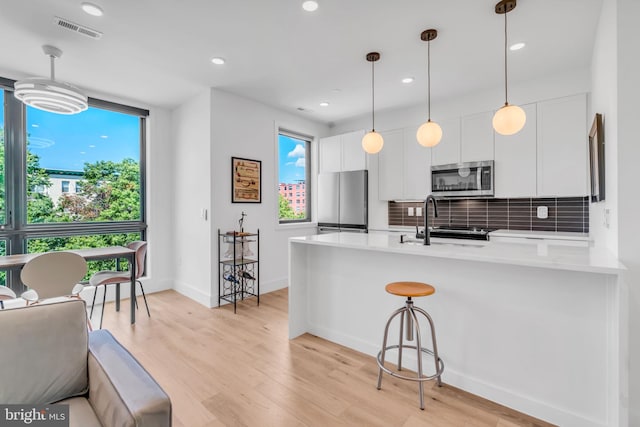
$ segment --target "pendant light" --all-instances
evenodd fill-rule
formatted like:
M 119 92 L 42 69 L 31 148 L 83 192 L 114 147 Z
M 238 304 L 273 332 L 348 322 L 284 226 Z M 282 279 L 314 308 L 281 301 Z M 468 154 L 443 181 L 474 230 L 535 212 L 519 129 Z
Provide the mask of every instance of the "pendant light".
M 437 37 L 437 30 L 433 29 L 429 29 L 421 32 L 421 40 L 426 41 L 428 46 L 428 59 L 427 63 L 428 87 L 428 96 L 427 100 L 428 110 L 428 120 L 420 126 L 416 135 L 418 143 L 425 147 L 434 147 L 439 143 L 442 137 L 442 128 L 436 123 L 431 121 L 430 108 L 430 41 Z
M 371 62 L 372 70 L 372 130 L 365 135 L 362 140 L 362 146 L 365 152 L 372 154 L 378 153 L 383 147 L 384 142 L 382 136 L 375 131 L 375 96 L 374 73 L 374 63 L 380 59 L 380 54 L 377 52 L 371 52 L 366 55 L 366 61 Z
M 55 72 L 54 61 L 62 55 L 62 51 L 52 46 L 46 45 L 42 47 L 45 54 L 50 57 L 50 79 L 42 78 L 29 78 L 15 82 L 14 86 L 15 89 L 14 96 L 25 104 L 46 111 L 61 114 L 75 114 L 88 109 L 87 96 L 77 88 L 67 83 L 61 82 L 55 80 Z
M 526 115 L 523 109 L 516 105 L 510 105 L 508 102 L 508 91 L 507 80 L 508 76 L 507 67 L 507 14 L 515 8 L 517 0 L 501 0 L 495 7 L 495 13 L 504 15 L 505 24 L 504 25 L 505 30 L 504 41 L 504 62 L 505 84 L 505 104 L 495 114 L 493 118 L 493 127 L 496 132 L 503 135 L 512 135 L 518 132 L 524 127 L 526 120 Z

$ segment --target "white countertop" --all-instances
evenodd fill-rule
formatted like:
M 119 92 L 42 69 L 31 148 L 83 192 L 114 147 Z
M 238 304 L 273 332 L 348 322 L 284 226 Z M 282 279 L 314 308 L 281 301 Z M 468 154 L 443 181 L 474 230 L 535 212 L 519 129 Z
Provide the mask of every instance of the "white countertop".
M 609 252 L 603 249 L 592 247 L 578 247 L 559 245 L 543 242 L 536 244 L 506 243 L 500 242 L 431 238 L 431 246 L 425 246 L 419 241 L 400 244 L 398 233 L 334 233 L 290 238 L 291 242 L 297 243 L 376 251 L 443 258 L 466 260 L 564 270 L 610 274 L 618 274 L 626 268 Z
M 511 237 L 518 238 L 541 239 L 571 240 L 589 241 L 589 233 L 567 232 L 535 231 L 519 230 L 513 230 L 499 229 L 489 233 L 492 238 L 493 236 L 500 237 Z

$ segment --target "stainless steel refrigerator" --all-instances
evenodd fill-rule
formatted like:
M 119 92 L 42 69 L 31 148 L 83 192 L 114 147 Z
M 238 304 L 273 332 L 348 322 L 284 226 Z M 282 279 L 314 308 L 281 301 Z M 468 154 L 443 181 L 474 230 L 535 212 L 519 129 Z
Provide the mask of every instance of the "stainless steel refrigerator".
M 340 231 L 367 232 L 368 222 L 368 176 L 366 170 L 329 173 L 322 173 L 318 175 L 318 221 L 319 233 L 336 232 Z

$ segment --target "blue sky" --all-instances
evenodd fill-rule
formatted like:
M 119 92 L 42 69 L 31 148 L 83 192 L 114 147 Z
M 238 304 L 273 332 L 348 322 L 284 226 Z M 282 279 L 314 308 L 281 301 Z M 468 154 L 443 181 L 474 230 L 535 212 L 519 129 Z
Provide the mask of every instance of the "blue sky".
M 139 162 L 139 143 L 140 121 L 139 117 L 93 108 L 75 115 L 64 115 L 46 112 L 28 106 L 27 111 L 27 131 L 30 151 L 40 157 L 40 167 L 51 169 L 82 171 L 85 163 L 93 163 L 99 160 L 120 161 L 125 158 L 131 158 Z
M 301 180 L 304 181 L 306 177 L 305 166 L 305 141 L 283 135 L 279 135 L 279 183 L 294 183 Z

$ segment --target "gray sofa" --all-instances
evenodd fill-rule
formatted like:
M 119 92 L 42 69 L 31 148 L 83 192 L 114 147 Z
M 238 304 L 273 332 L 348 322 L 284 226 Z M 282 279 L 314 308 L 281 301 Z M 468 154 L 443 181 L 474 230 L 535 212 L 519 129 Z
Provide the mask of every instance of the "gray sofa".
M 148 426 L 159 427 L 171 425 L 171 403 L 169 397 L 132 355 L 106 330 L 87 332 L 85 303 L 81 300 L 71 300 L 63 302 L 39 305 L 9 310 L 0 310 L 0 404 L 68 404 L 70 426 L 86 427 L 97 426 Z

